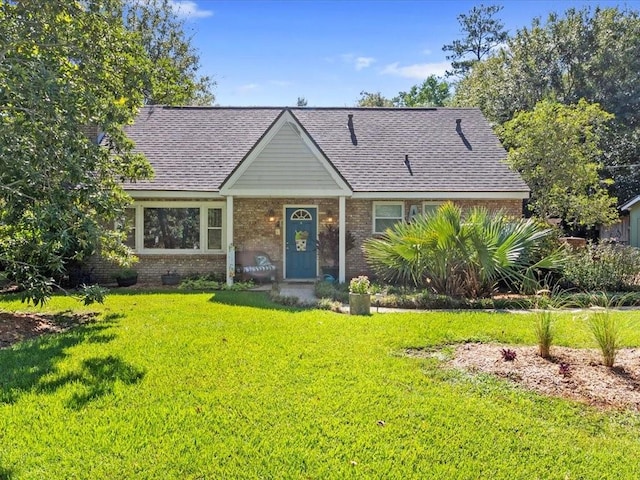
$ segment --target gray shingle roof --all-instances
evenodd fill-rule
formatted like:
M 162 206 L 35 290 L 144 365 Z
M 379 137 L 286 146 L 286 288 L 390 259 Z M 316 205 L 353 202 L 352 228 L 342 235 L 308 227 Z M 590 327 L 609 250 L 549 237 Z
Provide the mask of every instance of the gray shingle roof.
M 509 169 L 503 161 L 507 154 L 479 110 L 462 108 L 412 109 L 322 108 L 289 108 L 293 114 L 355 192 L 426 192 L 430 191 L 493 192 L 529 191 L 519 175 Z M 127 133 L 136 143 L 137 150 L 144 152 L 156 171 L 152 181 L 139 182 L 129 188 L 138 190 L 217 191 L 226 178 L 251 150 L 284 108 L 229 108 L 223 107 L 201 108 L 193 107 L 179 108 L 157 107 L 144 107 L 134 125 L 127 128 Z M 349 113 L 353 115 L 353 127 L 357 146 L 347 125 Z M 408 154 L 414 176 L 409 173 L 404 161 Z M 460 133 L 456 129 L 456 119 L 461 119 Z

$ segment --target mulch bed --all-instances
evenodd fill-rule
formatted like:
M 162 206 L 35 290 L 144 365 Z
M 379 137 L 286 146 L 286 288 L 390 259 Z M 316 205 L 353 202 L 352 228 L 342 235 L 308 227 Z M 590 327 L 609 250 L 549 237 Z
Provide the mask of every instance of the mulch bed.
M 5 348 L 24 340 L 37 337 L 46 334 L 64 332 L 75 326 L 89 322 L 95 318 L 95 314 L 59 314 L 55 315 L 45 314 L 17 313 L 0 312 L 0 348 Z
M 483 372 L 501 377 L 544 395 L 572 399 L 603 409 L 625 409 L 640 410 L 640 349 L 620 349 L 613 368 L 605 367 L 602 363 L 600 352 L 594 349 L 577 349 L 557 346 L 551 348 L 552 359 L 547 360 L 539 357 L 537 347 L 529 347 L 494 344 L 468 343 L 459 345 L 455 349 L 454 358 L 446 362 L 447 367 L 460 369 L 473 373 Z M 503 348 L 515 351 L 517 358 L 513 361 L 504 361 L 501 352 Z M 434 356 L 433 352 L 422 351 L 419 356 Z M 419 351 L 406 352 L 414 357 Z

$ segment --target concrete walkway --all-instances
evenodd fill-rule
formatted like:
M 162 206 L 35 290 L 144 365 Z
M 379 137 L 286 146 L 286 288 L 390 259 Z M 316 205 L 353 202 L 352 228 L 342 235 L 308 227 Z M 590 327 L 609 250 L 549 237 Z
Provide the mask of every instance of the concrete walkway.
M 284 296 L 293 297 L 297 297 L 301 303 L 314 303 L 318 300 L 315 295 L 315 289 L 314 284 L 302 283 L 280 283 L 280 295 Z

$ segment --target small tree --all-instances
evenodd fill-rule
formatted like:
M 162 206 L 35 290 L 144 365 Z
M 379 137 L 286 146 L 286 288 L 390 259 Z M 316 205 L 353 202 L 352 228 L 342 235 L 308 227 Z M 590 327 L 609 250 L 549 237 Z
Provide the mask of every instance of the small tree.
M 360 97 L 357 101 L 357 107 L 394 107 L 393 102 L 385 97 L 379 92 L 372 93 L 365 91 L 360 92 Z
M 507 160 L 511 167 L 520 173 L 531 189 L 531 200 L 529 207 L 534 214 L 545 220 L 554 217 L 559 217 L 568 225 L 589 227 L 599 223 L 607 224 L 617 219 L 616 199 L 609 196 L 606 187 L 607 182 L 602 182 L 599 174 L 603 167 L 599 160 L 599 145 L 608 121 L 613 117 L 596 105 L 580 100 L 577 105 L 564 105 L 544 99 L 530 112 L 521 112 L 497 130 L 508 151 Z
M 486 6 L 482 5 L 473 8 L 468 14 L 462 14 L 457 17 L 463 33 L 466 34 L 464 38 L 443 46 L 441 50 L 452 53 L 445 58 L 452 61 L 452 71 L 447 71 L 447 76 L 466 74 L 474 64 L 486 58 L 492 50 L 507 40 L 508 34 L 500 20 L 496 19 L 495 15 L 501 11 L 503 7 L 495 5 Z
M 409 92 L 399 92 L 398 96 L 393 99 L 393 103 L 397 106 L 402 107 L 437 107 L 444 106 L 450 95 L 450 91 L 449 84 L 435 75 L 430 75 L 422 84 L 412 86 Z

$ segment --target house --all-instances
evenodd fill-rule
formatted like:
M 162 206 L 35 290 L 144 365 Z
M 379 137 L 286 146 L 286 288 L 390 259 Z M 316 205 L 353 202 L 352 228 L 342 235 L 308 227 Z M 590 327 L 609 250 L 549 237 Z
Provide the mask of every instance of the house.
M 369 271 L 360 248 L 364 239 L 383 232 L 386 228 L 450 200 L 464 208 L 479 205 L 522 216 L 522 201 L 530 195 L 526 183 L 503 162 L 507 154 L 479 109 L 451 108 L 273 108 L 173 107 L 156 106 L 143 108 L 134 124 L 126 130 L 156 171 L 154 179 L 125 185 L 135 202 L 127 217 L 130 233 L 128 241 L 141 260 L 137 267 L 141 280 L 156 283 L 164 272 L 226 272 L 228 283 L 233 281 L 236 251 L 263 251 L 277 264 L 278 278 L 289 280 L 314 279 L 320 275 L 315 240 L 320 229 L 327 224 L 338 225 L 341 232 L 339 276 L 340 281 Z M 357 247 L 344 254 L 344 231 L 352 232 Z M 96 272 L 100 278 L 108 277 L 110 268 L 102 262 Z
M 620 221 L 613 226 L 615 229 L 613 233 L 608 235 L 608 237 L 617 239 L 617 240 L 634 247 L 640 247 L 640 194 L 628 201 L 619 208 L 623 214 L 621 217 Z

